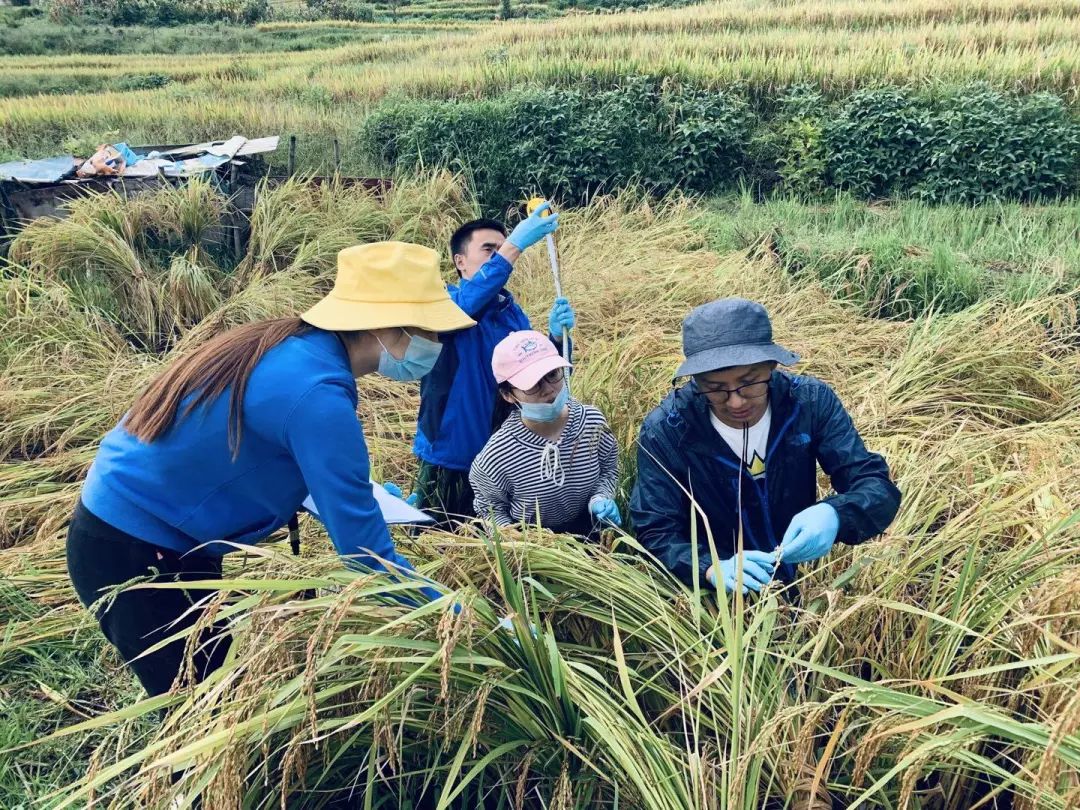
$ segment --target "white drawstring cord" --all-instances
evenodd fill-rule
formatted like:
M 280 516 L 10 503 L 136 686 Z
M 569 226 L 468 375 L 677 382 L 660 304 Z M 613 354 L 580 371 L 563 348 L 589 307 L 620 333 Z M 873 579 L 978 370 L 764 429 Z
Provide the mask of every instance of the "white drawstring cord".
M 565 482 L 565 472 L 562 466 L 558 444 L 552 443 L 547 443 L 541 455 L 540 462 L 540 475 L 542 480 L 551 480 L 559 487 L 563 486 Z

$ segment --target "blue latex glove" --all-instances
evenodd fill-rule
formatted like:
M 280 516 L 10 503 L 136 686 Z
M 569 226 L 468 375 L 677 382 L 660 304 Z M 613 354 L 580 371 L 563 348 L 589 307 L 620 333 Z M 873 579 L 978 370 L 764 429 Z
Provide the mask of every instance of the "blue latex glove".
M 839 527 L 839 517 L 835 508 L 823 501 L 795 514 L 783 538 L 780 548 L 781 557 L 784 562 L 795 563 L 802 563 L 818 559 L 830 551 L 835 541 Z
M 742 556 L 742 592 L 745 596 L 749 589 L 758 592 L 772 579 L 776 562 L 776 553 L 753 550 L 745 550 Z M 713 566 L 709 580 L 712 587 L 718 587 L 718 580 L 721 581 L 726 591 L 731 594 L 736 588 L 738 573 L 739 557 L 736 555 Z
M 562 297 L 556 298 L 549 316 L 549 334 L 556 337 L 561 337 L 563 333 L 563 329 L 569 330 L 573 329 L 576 323 L 576 315 L 567 298 Z
M 550 204 L 545 202 L 524 220 L 518 224 L 507 238 L 507 242 L 523 251 L 556 230 L 558 225 L 558 214 L 543 215 L 550 211 Z
M 412 493 L 406 498 L 399 486 L 390 481 L 382 483 L 383 488 L 390 494 L 403 500 L 410 506 L 414 506 L 418 503 L 419 497 L 418 493 Z
M 621 526 L 621 515 L 614 499 L 598 499 L 590 504 L 590 511 L 593 516 L 598 522 L 610 524 L 616 526 Z

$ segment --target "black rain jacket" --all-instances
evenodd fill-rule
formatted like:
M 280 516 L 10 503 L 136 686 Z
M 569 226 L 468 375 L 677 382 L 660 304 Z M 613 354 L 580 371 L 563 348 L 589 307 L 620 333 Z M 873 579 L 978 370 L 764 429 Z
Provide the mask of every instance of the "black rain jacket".
M 775 551 L 794 515 L 817 502 L 817 464 L 829 476 L 835 493 L 823 499 L 839 513 L 838 541 L 854 545 L 882 533 L 896 517 L 901 497 L 882 456 L 868 451 L 838 397 L 827 384 L 815 378 L 775 370 L 770 381 L 771 422 L 764 475 L 755 480 L 710 423 L 707 401 L 692 380 L 672 392 L 645 419 L 639 437 L 637 456 L 638 474 L 631 500 L 631 515 L 637 539 L 685 584 L 692 584 L 691 514 L 697 522 L 699 582 L 705 583 L 705 572 L 712 563 L 708 544 L 706 520 L 721 560 L 735 555 L 739 524 L 739 480 L 742 476 L 742 523 L 745 549 Z M 795 565 L 782 564 L 776 573 L 779 580 L 789 583 L 796 577 Z M 690 493 L 705 517 L 691 508 Z

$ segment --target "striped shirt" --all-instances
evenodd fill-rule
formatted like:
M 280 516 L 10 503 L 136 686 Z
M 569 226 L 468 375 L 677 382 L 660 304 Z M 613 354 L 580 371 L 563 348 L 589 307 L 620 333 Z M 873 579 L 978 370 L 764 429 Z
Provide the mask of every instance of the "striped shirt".
M 475 494 L 475 514 L 483 519 L 493 519 L 499 527 L 521 522 L 538 523 L 543 527 L 573 531 L 570 527 L 589 526 L 591 522 L 589 507 L 593 500 L 613 498 L 617 476 L 618 446 L 603 415 L 596 407 L 584 405 L 572 398 L 568 401 L 569 415 L 558 442 L 554 443 L 530 430 L 523 422 L 518 411 L 514 411 L 490 439 L 472 464 L 469 478 Z M 587 528 L 576 533 L 587 533 Z

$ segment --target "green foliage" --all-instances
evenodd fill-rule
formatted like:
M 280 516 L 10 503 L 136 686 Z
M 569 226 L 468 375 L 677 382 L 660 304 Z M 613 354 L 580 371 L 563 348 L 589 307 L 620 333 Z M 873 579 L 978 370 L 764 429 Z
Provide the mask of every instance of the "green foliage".
M 779 113 L 771 126 L 764 126 L 758 139 L 759 157 L 775 165 L 776 178 L 783 191 L 804 196 L 820 193 L 824 190 L 827 170 L 825 146 L 823 138 L 823 122 L 827 112 L 827 103 L 819 89 L 808 85 L 796 85 L 782 94 L 778 101 Z M 759 185 L 765 185 L 766 178 L 759 176 Z
M 375 11 L 373 6 L 356 0 L 306 0 L 307 7 L 315 13 L 317 18 L 341 20 L 359 22 L 375 22 Z
M 824 187 L 825 160 L 822 137 L 822 125 L 817 121 L 800 118 L 783 123 L 778 130 L 779 139 L 784 148 L 778 157 L 778 171 L 783 187 L 796 194 L 807 195 L 821 192 Z
M 128 74 L 121 77 L 115 85 L 115 88 L 121 90 L 136 90 L 153 89 L 163 87 L 170 83 L 172 79 L 169 75 L 158 73 L 147 73 L 145 74 Z
M 13 71 L 8 74 L 0 76 L 0 98 L 44 94 L 63 94 L 89 92 L 105 87 L 104 82 L 100 77 L 61 75 L 25 75 Z
M 577 201 L 633 182 L 662 193 L 679 186 L 700 192 L 731 181 L 743 161 L 749 136 L 749 117 L 745 103 L 734 95 L 693 89 L 635 77 L 614 90 L 550 89 L 509 94 L 495 101 L 461 102 L 396 101 L 380 108 L 363 123 L 361 147 L 387 166 L 409 170 L 422 166 L 447 165 L 468 171 L 487 209 L 496 211 L 520 198 L 525 189 L 540 188 L 547 194 Z
M 900 191 L 922 177 L 929 163 L 928 142 L 932 135 L 931 115 L 926 103 L 905 89 L 887 87 L 858 91 L 838 106 L 829 117 L 823 131 L 828 167 L 833 184 L 862 196 L 881 197 Z
M 495 211 L 533 187 L 576 201 L 635 182 L 659 194 L 677 188 L 714 194 L 742 185 L 808 196 L 836 188 L 866 199 L 908 194 L 939 202 L 980 202 L 991 199 L 1028 201 L 1066 196 L 1077 191 L 1080 174 L 1080 124 L 1061 98 L 1044 93 L 1027 96 L 1007 94 L 982 85 L 965 86 L 934 95 L 900 87 L 865 89 L 830 104 L 816 87 L 795 86 L 778 97 L 771 117 L 752 114 L 750 105 L 736 92 L 701 89 L 667 80 L 639 77 L 624 80 L 616 87 L 555 88 L 515 92 L 485 101 L 391 101 L 376 109 L 361 128 L 360 142 L 370 158 L 396 170 L 443 164 L 469 172 L 484 206 Z
M 39 17 L 43 15 L 43 10 L 39 7 L 32 6 L 27 3 L 15 3 L 8 7 L 0 6 L 0 23 L 9 26 L 14 26 L 25 20 L 31 19 L 35 17 Z
M 95 0 L 77 3 L 78 8 L 72 7 L 72 0 L 50 0 L 55 11 L 51 15 L 57 17 L 59 11 L 78 11 L 90 16 L 100 17 L 114 25 L 147 25 L 168 26 L 217 21 L 221 20 L 243 24 L 253 24 L 269 17 L 270 9 L 268 0 Z
M 1023 96 L 1004 93 L 979 83 L 948 89 L 939 97 L 921 95 L 907 88 L 881 88 L 858 91 L 830 116 L 823 131 L 831 179 L 836 186 L 870 198 L 913 192 L 926 199 L 943 202 L 980 202 L 990 199 L 1029 200 L 1058 197 L 1076 191 L 1080 163 L 1080 124 L 1061 98 L 1045 93 Z
M 302 51 L 331 48 L 376 37 L 352 27 L 330 25 L 266 30 L 223 22 L 165 26 L 143 25 L 125 27 L 121 37 L 106 20 L 84 19 L 72 22 L 57 23 L 44 19 L 33 19 L 7 27 L 0 39 L 0 55 L 121 54 L 188 54 Z M 49 78 L 41 90 L 34 90 L 34 81 L 40 82 L 44 71 L 24 72 L 27 78 L 21 81 L 14 71 L 0 71 L 0 96 L 32 95 L 37 92 L 54 93 L 92 92 L 109 87 L 114 78 L 104 71 L 75 83 Z
M 1046 93 L 1014 98 L 986 85 L 978 84 L 950 91 L 935 110 L 934 122 L 928 142 L 928 170 L 916 190 L 919 195 L 932 200 L 980 203 L 990 199 L 1028 200 L 1056 196 L 1077 185 L 1077 172 L 1080 165 L 1080 121 L 1074 118 L 1060 98 Z

